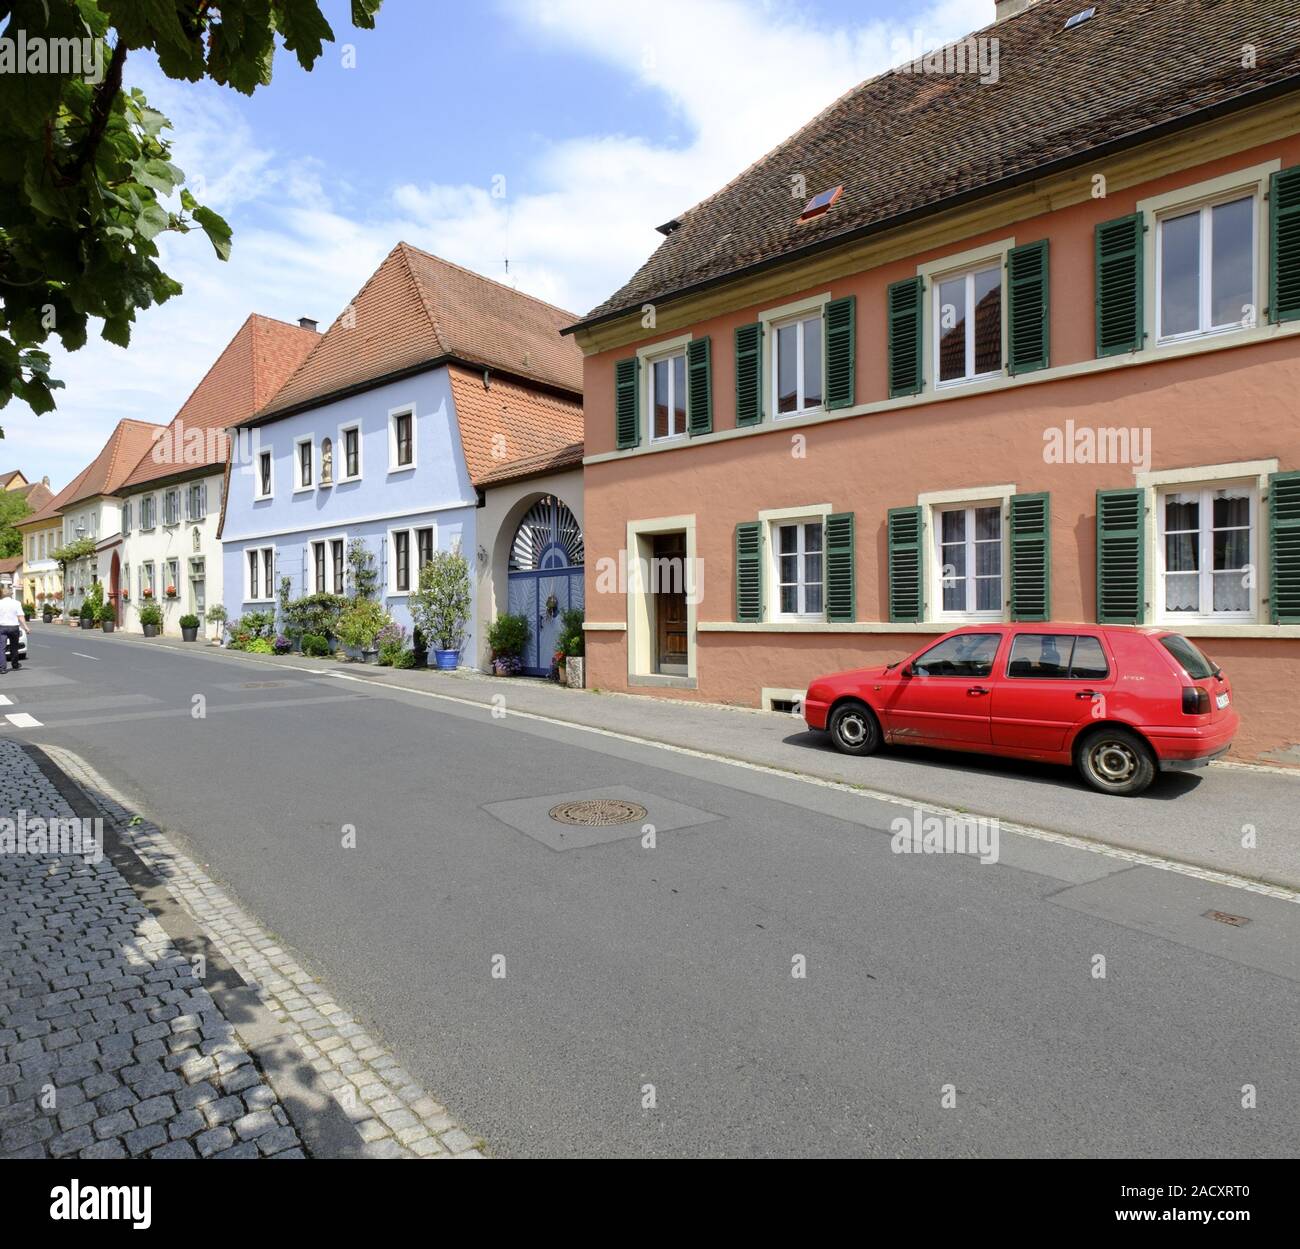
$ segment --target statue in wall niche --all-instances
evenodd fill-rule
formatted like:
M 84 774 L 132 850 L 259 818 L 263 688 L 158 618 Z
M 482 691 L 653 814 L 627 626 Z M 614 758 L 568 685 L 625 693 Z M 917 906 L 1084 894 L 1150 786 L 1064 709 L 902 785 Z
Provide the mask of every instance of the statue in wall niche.
M 332 483 L 333 471 L 333 463 L 332 440 L 326 437 L 321 443 L 321 485 Z

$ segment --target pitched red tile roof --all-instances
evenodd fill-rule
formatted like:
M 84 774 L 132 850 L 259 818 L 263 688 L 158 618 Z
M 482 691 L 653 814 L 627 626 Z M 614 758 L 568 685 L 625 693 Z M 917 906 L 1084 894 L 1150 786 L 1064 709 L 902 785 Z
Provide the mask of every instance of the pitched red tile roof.
M 1066 32 L 1065 21 L 1089 5 L 1085 0 L 1040 0 L 1026 11 L 977 32 L 999 41 L 997 82 L 981 83 L 981 73 L 887 73 L 859 85 L 709 198 L 689 210 L 633 278 L 580 322 L 589 325 L 763 267 L 892 227 L 1110 150 L 1120 150 L 1204 120 L 1211 111 L 1225 112 L 1300 88 L 1300 15 L 1293 0 L 1097 0 L 1095 17 Z M 798 221 L 805 200 L 791 197 L 790 177 L 804 175 L 808 197 L 843 185 L 843 193 L 830 210 L 806 223 Z M 1243 67 L 1243 46 L 1258 48 L 1257 66 Z
M 485 389 L 483 374 L 452 366 L 449 372 L 462 444 L 471 479 L 477 487 L 544 470 L 535 463 L 520 473 L 518 466 L 536 461 L 555 460 L 554 468 L 582 461 L 583 411 L 581 403 L 494 375 Z
M 20 488 L 14 492 L 25 498 L 31 511 L 30 515 L 38 512 L 55 497 L 53 491 L 43 482 L 39 481 Z
M 66 508 L 86 499 L 115 493 L 155 441 L 155 435 L 160 434 L 165 427 L 158 424 L 130 419 L 122 419 L 118 424 L 100 453 L 78 480 L 77 488 L 60 508 Z
M 265 420 L 350 389 L 443 360 L 482 366 L 580 395 L 582 386 L 582 352 L 559 332 L 575 315 L 400 242 L 322 338 L 317 348 L 257 417 Z
M 57 494 L 44 504 L 40 509 L 16 522 L 16 527 L 24 528 L 45 522 L 53 522 L 59 518 L 61 509 L 65 503 L 69 501 L 80 488 L 81 484 L 90 473 L 92 465 L 85 469 Z
M 219 467 L 225 464 L 227 449 L 226 428 L 234 427 L 265 405 L 321 340 L 317 332 L 254 313 L 248 317 L 185 402 L 168 428 L 172 436 L 163 438 L 143 456 L 121 486 L 125 490 L 205 466 Z M 193 431 L 206 435 L 200 440 L 189 441 Z
M 23 476 L 20 470 L 12 470 L 0 475 L 0 490 L 7 490 L 14 478 Z
M 23 565 L 23 555 L 4 559 L 0 559 L 0 574 L 11 574 L 16 572 Z

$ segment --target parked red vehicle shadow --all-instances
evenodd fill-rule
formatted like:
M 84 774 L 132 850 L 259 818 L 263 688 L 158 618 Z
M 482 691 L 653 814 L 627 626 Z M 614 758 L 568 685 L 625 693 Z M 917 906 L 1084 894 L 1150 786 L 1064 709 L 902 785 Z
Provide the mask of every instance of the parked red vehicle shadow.
M 802 711 L 810 729 L 828 731 L 836 748 L 850 755 L 868 755 L 885 743 L 929 746 L 1074 766 L 1089 785 L 1103 793 L 1132 796 L 1148 788 L 1158 771 L 1198 769 L 1228 752 L 1239 724 L 1228 677 L 1192 641 L 1168 629 L 1052 623 L 1036 624 L 980 624 L 961 627 L 897 663 L 818 677 L 808 688 Z

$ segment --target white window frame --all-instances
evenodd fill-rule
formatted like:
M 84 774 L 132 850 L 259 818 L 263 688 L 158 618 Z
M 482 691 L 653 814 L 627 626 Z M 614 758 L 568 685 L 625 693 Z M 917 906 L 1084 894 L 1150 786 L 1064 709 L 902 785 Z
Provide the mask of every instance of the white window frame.
M 965 387 L 989 386 L 1010 379 L 1006 368 L 1008 336 L 1008 292 L 1006 270 L 1008 253 L 1016 247 L 1016 238 L 1012 236 L 961 253 L 951 254 L 917 266 L 916 272 L 924 284 L 923 359 L 923 379 L 938 394 Z M 973 280 L 974 273 L 998 266 L 1001 277 L 1000 367 L 994 372 L 939 383 L 939 360 L 940 336 L 938 332 L 940 311 L 937 294 L 940 283 L 966 274 Z M 970 332 L 972 345 L 974 332 L 973 323 Z M 968 349 L 968 367 L 971 362 Z
M 1266 293 L 1268 289 L 1268 264 L 1269 212 L 1267 198 L 1271 175 L 1281 169 L 1281 160 L 1275 159 L 1139 201 L 1135 207 L 1142 216 L 1152 245 L 1144 248 L 1144 289 L 1153 296 L 1144 300 L 1144 327 L 1148 343 L 1173 351 L 1179 347 L 1196 351 L 1196 344 L 1231 334 L 1250 334 L 1257 337 L 1268 335 L 1275 327 L 1270 326 L 1265 315 Z M 1254 288 L 1256 303 L 1255 324 L 1231 326 L 1217 331 L 1188 333 L 1161 339 L 1158 332 L 1161 307 L 1159 225 L 1162 220 L 1181 215 L 1198 207 L 1231 201 L 1249 195 L 1255 196 L 1256 212 L 1254 225 L 1255 257 Z
M 933 554 L 938 572 L 936 614 L 939 619 L 975 622 L 1000 622 L 1003 618 L 1008 586 L 1008 545 L 1004 510 L 996 499 L 985 502 L 939 505 L 934 508 Z M 942 515 L 955 512 L 964 512 L 966 535 L 964 539 L 966 572 L 964 577 L 966 602 L 977 599 L 977 581 L 992 579 L 977 573 L 977 547 L 982 544 L 989 544 L 992 540 L 979 540 L 976 536 L 976 512 L 982 510 L 997 510 L 999 515 L 999 530 L 998 543 L 1000 550 L 999 570 L 997 577 L 999 584 L 999 606 L 997 610 L 968 608 L 954 611 L 943 607 L 944 569 Z
M 363 449 L 364 441 L 361 424 L 355 422 L 338 426 L 336 444 L 334 483 L 338 484 L 361 480 L 363 475 Z M 355 431 L 357 435 L 357 473 L 352 476 L 347 473 L 347 461 L 346 438 L 349 431 Z
M 254 466 L 254 500 L 259 501 L 273 498 L 275 491 L 274 456 L 271 450 L 263 448 L 258 451 Z M 269 490 L 262 492 L 262 467 L 263 457 L 267 457 L 270 463 L 269 482 Z
M 295 439 L 293 464 L 294 478 L 294 494 L 315 491 L 319 477 L 319 455 L 316 448 L 313 436 L 309 435 Z M 302 467 L 301 450 L 304 445 L 310 447 L 311 473 L 313 479 L 305 484 L 302 479 Z
M 1253 328 L 1253 324 L 1245 320 L 1217 326 L 1211 324 L 1213 283 L 1213 210 L 1221 205 L 1249 199 L 1253 206 L 1251 276 L 1252 296 L 1247 305 L 1254 310 L 1254 324 L 1258 324 L 1260 317 L 1260 294 L 1258 269 L 1260 248 L 1259 213 L 1258 197 L 1250 192 L 1232 193 L 1199 203 L 1172 208 L 1158 215 L 1156 237 L 1156 278 L 1155 295 L 1157 326 L 1157 345 L 1206 338 Z M 1200 324 L 1197 329 L 1164 335 L 1161 320 L 1163 313 L 1163 234 L 1167 222 L 1194 214 L 1199 216 L 1200 253 L 1199 258 L 1200 280 L 1198 316 Z
M 932 306 L 932 331 L 933 353 L 931 359 L 935 388 L 947 389 L 990 380 L 1004 375 L 1006 350 L 1004 311 L 1007 293 L 1006 286 L 1005 263 L 1000 260 L 938 275 L 934 279 Z M 1000 319 L 1003 323 L 1000 329 L 999 361 L 997 369 L 980 373 L 975 373 L 976 340 L 975 293 L 974 284 L 977 276 L 991 271 L 997 271 L 1000 287 Z M 962 279 L 964 288 L 966 337 L 965 348 L 965 372 L 962 377 L 940 380 L 942 335 L 940 322 L 942 307 L 938 295 L 940 284 Z
M 1260 495 L 1255 483 L 1247 478 L 1196 483 L 1178 483 L 1160 486 L 1155 489 L 1156 533 L 1155 551 L 1156 573 L 1155 619 L 1158 624 L 1175 626 L 1180 623 L 1204 624 L 1256 622 L 1259 618 L 1260 516 Z M 1253 573 L 1249 587 L 1250 605 L 1245 611 L 1213 611 L 1213 494 L 1218 490 L 1239 485 L 1246 491 L 1249 504 L 1249 547 L 1246 568 Z M 1199 494 L 1198 523 L 1198 596 L 1201 607 L 1195 612 L 1170 611 L 1166 604 L 1166 498 L 1171 494 Z M 1207 602 L 1211 604 L 1210 611 L 1203 608 Z
M 141 497 L 140 520 L 140 532 L 151 532 L 156 528 L 157 520 L 157 496 L 152 493 Z
M 188 512 L 188 519 L 193 523 L 201 523 L 207 517 L 207 481 L 200 480 L 189 484 L 186 490 L 186 501 Z M 197 513 L 194 507 L 196 492 L 199 502 Z
M 764 618 L 770 621 L 826 621 L 825 587 L 826 551 L 825 523 L 833 508 L 828 502 L 780 509 L 766 509 L 759 512 L 758 519 L 761 525 L 765 551 L 764 586 L 765 609 Z M 780 557 L 778 537 L 778 529 L 784 525 L 802 525 L 821 522 L 823 533 L 823 606 L 819 613 L 786 613 L 781 610 Z M 803 536 L 801 529 L 800 540 L 802 546 Z
M 129 499 L 123 504 L 121 528 L 123 536 L 128 536 L 132 533 L 133 505 L 133 501 Z M 35 560 L 36 540 L 37 539 L 33 538 L 32 554 L 31 558 Z
M 948 626 L 966 623 L 983 624 L 1009 621 L 1010 553 L 1010 501 L 1017 491 L 1014 483 L 950 491 L 922 493 L 916 501 L 921 508 L 923 536 L 925 603 L 925 623 Z M 1001 511 L 1001 605 L 998 611 L 948 612 L 943 609 L 942 527 L 938 516 L 943 511 L 997 506 Z M 971 573 L 974 566 L 968 563 Z
M 179 488 L 170 488 L 163 492 L 163 528 L 176 528 L 181 522 L 181 496 Z M 172 519 L 170 504 L 174 498 L 175 504 L 174 519 Z
M 346 533 L 333 535 L 327 539 L 327 553 L 326 557 L 327 571 L 327 593 L 346 594 L 347 586 L 347 557 L 348 539 Z M 335 590 L 336 574 L 340 568 L 343 574 L 340 590 Z M 336 542 L 341 543 L 341 554 L 336 562 L 333 549 Z
M 161 592 L 161 598 L 167 601 L 173 601 L 166 593 L 167 586 L 171 585 L 177 590 L 176 601 L 179 601 L 182 596 L 179 574 L 180 570 L 179 560 L 175 558 L 166 558 L 163 563 L 163 574 Z M 174 568 L 175 572 L 175 577 L 169 575 Z
M 388 416 L 389 448 L 389 460 L 388 475 L 413 471 L 418 465 L 418 447 L 416 410 L 414 405 L 405 405 L 390 410 Z M 398 450 L 397 425 L 398 417 L 410 416 L 411 440 L 411 458 L 410 463 L 399 465 L 397 460 Z
M 671 402 L 676 398 L 671 362 L 679 356 L 683 361 L 683 388 L 689 394 L 689 380 L 687 375 L 686 344 L 682 343 L 665 350 L 661 350 L 645 358 L 645 406 L 648 440 L 660 444 L 684 440 L 688 435 L 689 409 L 683 406 L 683 428 L 665 435 L 655 435 L 655 403 L 654 370 L 657 363 L 668 362 L 669 392 L 669 419 L 671 428 L 674 409 Z
M 304 595 L 330 592 L 332 582 L 330 574 L 330 538 L 311 539 L 308 544 L 308 583 L 304 588 Z M 321 548 L 321 560 L 322 586 L 318 589 L 316 583 L 316 549 Z
M 432 535 L 432 550 L 435 554 L 439 549 L 439 527 L 435 520 L 424 523 L 398 526 L 388 530 L 387 593 L 389 597 L 405 598 L 418 591 L 420 572 L 418 533 L 422 530 L 430 530 Z M 400 533 L 407 535 L 409 562 L 409 589 L 400 591 L 397 587 L 397 537 Z
M 262 604 L 275 602 L 275 547 L 271 545 L 245 548 L 243 555 L 244 602 Z M 268 593 L 253 596 L 249 561 L 249 555 L 255 553 L 258 561 L 258 573 L 259 583 L 268 580 L 266 573 L 266 552 L 271 552 L 271 585 L 260 587 Z
M 156 570 L 154 560 L 145 560 L 139 566 L 139 595 L 141 602 L 158 601 L 159 596 L 156 578 Z M 145 590 L 149 590 L 149 597 L 146 598 Z
M 825 409 L 826 369 L 826 354 L 824 306 L 818 306 L 815 311 L 807 311 L 772 321 L 765 331 L 771 335 L 771 350 L 767 353 L 769 370 L 768 385 L 771 398 L 772 420 L 790 420 L 822 413 Z M 798 405 L 793 412 L 777 412 L 779 365 L 778 339 L 781 329 L 797 328 L 796 377 L 796 393 Z M 805 368 L 804 325 L 813 320 L 818 321 L 822 336 L 822 400 L 818 403 L 807 406 L 804 402 Z

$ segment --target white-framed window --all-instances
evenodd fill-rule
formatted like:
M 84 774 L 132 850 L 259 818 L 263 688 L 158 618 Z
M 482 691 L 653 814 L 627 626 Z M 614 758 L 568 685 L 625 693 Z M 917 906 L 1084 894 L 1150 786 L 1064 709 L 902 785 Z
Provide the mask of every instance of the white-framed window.
M 684 350 L 676 350 L 647 361 L 647 376 L 651 441 L 663 441 L 683 437 L 686 433 L 687 406 L 686 354 Z
M 389 530 L 389 586 L 388 591 L 390 595 L 404 595 L 418 591 L 420 570 L 430 561 L 437 546 L 437 530 L 435 525 Z
M 179 582 L 179 561 L 173 558 L 166 561 L 164 567 L 164 578 L 163 593 L 166 598 L 179 597 L 181 590 Z
M 962 271 L 934 277 L 932 306 L 934 356 L 933 365 L 936 384 L 941 387 L 1001 376 L 1004 362 L 1002 337 L 1003 263 L 1000 259 Z
M 255 500 L 268 499 L 273 497 L 274 486 L 273 465 L 273 456 L 271 450 L 262 450 L 258 452 L 255 479 Z
M 121 528 L 124 536 L 128 536 L 132 531 L 132 502 L 129 500 L 124 503 L 122 511 L 122 521 Z
M 1191 622 L 1254 621 L 1258 612 L 1258 490 L 1253 482 L 1217 483 L 1177 485 L 1157 490 L 1157 618 L 1164 623 Z
M 314 464 L 315 454 L 313 439 L 309 436 L 295 440 L 295 490 L 301 491 L 311 489 L 315 482 Z
M 822 314 L 820 310 L 811 315 L 805 315 L 773 323 L 770 358 L 773 411 L 777 418 L 804 415 L 821 409 L 824 402 L 824 358 Z
M 412 564 L 410 544 L 411 534 L 410 530 L 399 530 L 394 532 L 393 559 L 393 577 L 394 591 L 399 594 L 405 594 L 411 592 L 411 570 Z
M 312 593 L 326 593 L 329 587 L 328 572 L 328 544 L 326 540 L 315 540 L 310 543 L 310 584 Z
M 338 439 L 339 452 L 341 460 L 338 476 L 338 481 L 351 481 L 360 479 L 362 475 L 362 447 L 361 430 L 359 425 L 340 427 Z
M 145 531 L 152 531 L 156 524 L 156 495 L 151 494 L 140 497 L 140 530 Z
M 330 554 L 332 583 L 330 592 L 342 596 L 345 592 L 346 560 L 345 556 L 346 544 L 346 537 L 330 539 Z
M 139 581 L 140 599 L 144 599 L 156 597 L 156 589 L 155 566 L 152 561 L 145 561 L 140 565 L 139 574 Z
M 174 526 L 180 524 L 180 491 L 175 489 L 165 491 L 164 498 L 164 526 Z
M 1156 290 L 1157 294 L 1157 336 L 1160 343 L 1183 340 L 1252 326 L 1258 322 L 1258 200 L 1255 192 L 1237 193 L 1193 207 L 1172 209 L 1157 218 Z
M 192 521 L 200 521 L 206 517 L 207 487 L 206 482 L 194 482 L 189 486 L 187 496 L 187 518 Z
M 416 467 L 416 425 L 414 409 L 394 409 L 389 416 L 389 472 L 405 471 Z
M 991 502 L 935 507 L 932 518 L 935 563 L 938 570 L 939 619 L 1002 620 L 1005 597 L 1004 588 L 1005 546 L 1002 502 Z
M 274 602 L 274 574 L 275 548 L 271 546 L 247 549 L 245 555 L 245 602 Z
M 770 530 L 775 571 L 776 611 L 778 618 L 803 619 L 824 619 L 824 526 L 822 517 L 786 520 L 771 523 Z

